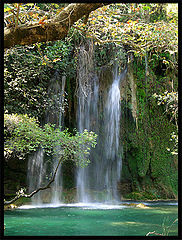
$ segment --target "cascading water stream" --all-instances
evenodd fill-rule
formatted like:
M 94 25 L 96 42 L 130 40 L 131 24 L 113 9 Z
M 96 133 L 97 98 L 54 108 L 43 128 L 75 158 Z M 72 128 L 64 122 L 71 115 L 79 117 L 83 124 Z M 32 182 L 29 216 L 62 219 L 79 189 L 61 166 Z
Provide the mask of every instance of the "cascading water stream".
M 100 82 L 100 78 L 94 72 L 93 55 L 93 44 L 89 43 L 86 47 L 82 45 L 80 48 L 78 74 L 78 87 L 77 94 L 78 98 L 77 109 L 77 125 L 79 132 L 83 132 L 85 128 L 89 131 L 93 131 L 98 135 L 96 149 L 91 149 L 90 156 L 91 163 L 85 168 L 77 167 L 75 177 L 77 192 L 77 201 L 81 203 L 107 203 L 111 204 L 120 200 L 118 194 L 117 187 L 120 177 L 122 165 L 122 161 L 121 157 L 122 153 L 122 146 L 119 139 L 120 135 L 120 119 L 121 115 L 120 98 L 120 83 L 125 76 L 127 70 L 125 70 L 120 73 L 118 71 L 118 66 L 116 65 L 106 85 L 104 85 L 104 78 L 102 82 Z M 44 157 L 43 149 L 40 148 L 29 160 L 28 167 L 28 171 L 29 191 L 33 190 L 43 185 L 44 185 L 46 177 L 53 173 L 59 161 L 59 156 L 54 157 L 52 166 L 47 167 Z M 56 72 L 52 80 L 49 88 L 50 98 L 53 99 L 54 106 L 49 106 L 47 113 L 46 122 L 54 123 L 62 130 L 63 121 L 65 77 L 62 77 L 61 84 L 58 72 Z M 60 165 L 54 182 L 51 187 L 49 202 L 56 205 L 62 202 L 62 198 L 61 194 L 62 190 L 62 166 Z M 39 193 L 33 197 L 33 204 L 41 204 L 45 202 L 45 198 Z M 59 153 L 59 146 L 56 147 Z
M 61 202 L 62 184 L 62 168 L 61 163 L 58 169 L 57 173 L 55 177 L 55 181 L 53 182 L 52 189 L 52 193 L 51 202 L 55 204 L 59 204 Z M 61 132 L 63 121 L 64 103 L 65 94 L 64 89 L 65 91 L 65 84 L 66 78 L 64 75 L 62 78 L 62 85 L 61 92 L 59 100 L 59 128 Z M 59 156 L 58 156 L 53 159 L 54 164 L 53 165 L 53 169 L 52 171 L 54 172 L 58 164 L 59 160 Z M 61 150 L 60 149 L 60 146 L 57 146 L 57 151 Z
M 28 172 L 27 177 L 29 193 L 30 192 L 40 187 L 45 185 L 47 181 L 47 176 L 54 172 L 59 161 L 59 156 L 54 156 L 52 160 L 52 167 L 48 169 L 47 164 L 45 160 L 45 156 L 43 148 L 39 148 L 34 154 L 29 157 L 28 164 Z M 64 75 L 62 78 L 62 85 L 60 88 L 60 79 L 59 74 L 57 71 L 54 76 L 51 80 L 48 92 L 52 100 L 52 104 L 48 108 L 46 116 L 46 123 L 55 123 L 59 127 L 61 132 L 64 121 L 63 117 L 64 107 L 65 93 L 64 95 L 66 77 Z M 62 184 L 62 179 L 61 164 L 60 164 L 54 181 L 52 185 L 52 192 L 50 197 L 48 201 L 52 203 L 57 204 L 61 202 Z M 45 202 L 45 196 L 42 192 L 38 192 L 32 199 L 32 205 L 40 205 Z M 61 147 L 57 146 L 57 150 L 59 151 Z
M 89 131 L 97 130 L 96 129 L 96 128 L 98 124 L 98 87 L 99 89 L 98 83 L 98 79 L 96 75 L 93 79 L 93 82 L 92 91 L 88 93 L 86 99 L 81 89 L 79 90 L 78 109 L 77 114 L 78 128 L 79 132 L 83 132 L 85 128 Z M 77 186 L 77 199 L 81 202 L 88 202 L 90 201 L 90 197 L 87 193 L 89 182 L 89 177 L 88 179 L 89 173 L 89 168 L 83 168 L 79 167 L 77 171 L 77 176 L 76 180 Z
M 28 176 L 27 174 L 28 186 L 29 192 L 31 192 L 40 187 L 42 183 L 42 180 L 45 178 L 46 174 L 46 165 L 44 162 L 44 152 L 42 148 L 39 148 L 34 154 L 29 157 L 28 164 Z M 40 194 L 40 192 L 38 193 L 32 197 L 32 204 L 34 205 L 38 205 L 42 204 L 41 192 Z
M 120 105 L 120 81 L 126 76 L 126 70 L 119 74 L 118 71 L 118 67 L 115 67 L 113 74 L 113 81 L 109 88 L 104 90 L 106 97 L 101 96 L 99 89 L 98 76 L 92 76 L 89 71 L 86 71 L 82 65 L 84 62 L 84 66 L 89 63 L 88 59 L 92 57 L 92 54 L 89 58 L 89 50 L 87 54 L 81 51 L 79 57 L 83 60 L 79 62 L 79 68 L 81 72 L 78 73 L 79 86 L 78 95 L 77 122 L 78 129 L 81 133 L 85 129 L 96 132 L 98 134 L 97 145 L 95 149 L 91 150 L 90 155 L 91 162 L 87 168 L 78 168 L 76 174 L 77 197 L 77 201 L 85 203 L 94 202 L 101 202 L 110 203 L 119 200 L 117 189 L 117 184 L 120 179 L 121 167 L 122 167 L 121 150 L 121 145 L 119 141 L 120 131 L 120 118 L 121 114 Z M 84 94 L 83 87 L 83 75 L 86 79 L 85 75 L 87 75 L 87 86 L 89 86 L 90 91 L 86 94 Z
M 106 199 L 105 200 L 109 202 L 113 200 L 120 200 L 118 199 L 117 188 L 117 184 L 120 179 L 121 168 L 122 164 L 122 160 L 120 156 L 119 155 L 119 147 L 120 125 L 120 118 L 121 114 L 120 107 L 120 89 L 119 87 L 121 75 L 118 74 L 118 70 L 116 66 L 115 74 L 114 75 L 114 79 L 109 91 L 105 107 L 104 118 L 104 124 L 105 130 L 104 128 L 105 136 L 104 147 L 103 151 L 105 162 L 106 167 L 105 174 L 105 185 L 107 193 L 106 195 Z

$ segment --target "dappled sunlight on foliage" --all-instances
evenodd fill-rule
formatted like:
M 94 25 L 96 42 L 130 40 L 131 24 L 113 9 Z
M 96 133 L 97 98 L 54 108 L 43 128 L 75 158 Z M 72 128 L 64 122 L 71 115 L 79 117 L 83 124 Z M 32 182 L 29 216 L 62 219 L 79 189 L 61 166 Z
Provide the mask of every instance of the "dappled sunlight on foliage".
M 45 124 L 44 127 L 40 127 L 37 119 L 28 117 L 28 115 L 12 114 L 5 114 L 5 124 L 4 128 L 5 132 L 5 147 L 4 152 L 6 161 L 14 152 L 20 159 L 24 159 L 25 155 L 30 152 L 35 151 L 40 147 L 42 147 L 47 155 L 62 155 L 62 161 L 67 160 L 71 160 L 75 161 L 77 165 L 85 166 L 89 163 L 89 159 L 90 149 L 96 145 L 96 139 L 97 135 L 93 132 L 89 132 L 85 129 L 83 133 L 79 133 L 75 131 L 74 135 L 68 132 L 68 130 L 61 131 L 52 124 Z M 60 153 L 56 147 L 57 145 L 61 146 Z
M 177 16 L 171 14 L 170 16 L 160 20 L 160 11 L 167 11 L 164 9 L 168 6 L 163 3 L 162 10 L 158 10 L 162 6 L 159 4 L 111 4 L 93 11 L 90 15 L 86 26 L 81 19 L 75 25 L 80 27 L 86 34 L 90 35 L 95 38 L 97 44 L 105 43 L 110 42 L 114 42 L 118 44 L 123 44 L 129 46 L 130 50 L 136 55 L 142 56 L 146 53 L 144 52 L 154 49 L 159 52 L 163 51 L 167 51 L 171 54 L 177 52 L 178 42 Z M 151 21 L 151 15 L 159 16 L 155 20 Z

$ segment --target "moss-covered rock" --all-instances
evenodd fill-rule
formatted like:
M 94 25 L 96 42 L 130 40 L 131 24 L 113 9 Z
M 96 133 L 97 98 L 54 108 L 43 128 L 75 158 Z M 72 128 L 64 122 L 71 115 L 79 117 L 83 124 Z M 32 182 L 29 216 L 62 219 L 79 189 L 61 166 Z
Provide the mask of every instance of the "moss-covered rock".
M 168 71 L 161 73 L 155 69 L 159 67 L 157 63 L 153 65 L 148 64 L 148 75 L 145 74 L 145 61 L 135 58 L 133 64 L 133 68 L 129 68 L 133 73 L 136 84 L 137 100 L 137 121 L 132 120 L 131 113 L 132 105 L 131 96 L 132 90 L 128 91 L 129 87 L 129 82 L 125 90 L 128 96 L 122 104 L 122 109 L 121 130 L 124 154 L 123 152 L 123 165 L 121 181 L 122 182 L 130 180 L 132 189 L 130 194 L 124 194 L 124 197 L 137 200 L 144 199 L 177 199 L 178 187 L 178 170 L 177 157 L 171 154 L 166 148 L 173 148 L 173 144 L 170 140 L 170 134 L 176 131 L 176 127 L 174 122 L 169 120 L 171 117 L 165 113 L 165 109 L 163 106 L 159 106 L 154 98 L 152 98 L 152 94 L 157 93 L 161 93 L 167 90 L 171 91 L 170 79 L 172 78 L 174 86 L 177 88 L 177 80 L 175 72 L 173 70 L 173 75 Z M 165 80 L 169 78 L 169 82 Z
M 148 209 L 146 208 L 151 208 L 142 203 L 137 203 L 139 204 L 135 203 L 122 203 L 122 205 L 132 207 L 143 208 Z
M 18 207 L 16 206 L 18 205 L 13 204 L 9 204 L 9 205 L 4 206 L 4 210 L 12 210 Z

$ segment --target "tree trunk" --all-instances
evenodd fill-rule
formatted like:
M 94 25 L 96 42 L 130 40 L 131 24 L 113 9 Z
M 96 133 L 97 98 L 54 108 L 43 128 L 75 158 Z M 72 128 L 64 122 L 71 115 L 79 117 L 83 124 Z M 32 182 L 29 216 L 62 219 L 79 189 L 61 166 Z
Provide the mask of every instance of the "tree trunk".
M 69 30 L 73 23 L 77 21 L 85 15 L 87 16 L 90 12 L 95 10 L 98 8 L 108 4 L 100 3 L 73 3 L 75 4 L 70 4 L 57 15 L 54 19 L 50 19 L 44 24 L 36 23 L 29 25 L 20 25 L 16 27 L 6 28 L 4 31 L 4 48 L 8 48 L 13 47 L 17 45 L 28 45 L 39 42 L 53 41 L 63 39 L 67 34 Z

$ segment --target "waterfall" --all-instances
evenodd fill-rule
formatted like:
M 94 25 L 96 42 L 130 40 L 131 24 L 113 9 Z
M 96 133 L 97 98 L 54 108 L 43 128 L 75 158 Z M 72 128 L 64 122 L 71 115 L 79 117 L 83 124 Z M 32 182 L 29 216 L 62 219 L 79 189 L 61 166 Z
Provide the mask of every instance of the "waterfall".
M 62 187 L 62 165 L 60 164 L 59 168 L 56 175 L 55 180 L 53 183 L 52 188 L 52 193 L 51 202 L 55 204 L 56 204 L 60 203 L 61 199 Z M 64 110 L 65 88 L 65 84 L 66 78 L 64 75 L 62 78 L 62 85 L 61 92 L 59 100 L 59 126 L 60 132 L 63 124 L 63 114 Z M 58 164 L 59 160 L 59 156 L 57 156 L 53 158 L 53 164 L 54 162 L 52 172 L 54 172 Z M 60 150 L 60 146 L 57 146 L 57 150 Z
M 50 165 L 48 169 L 47 163 L 45 159 L 45 154 L 42 148 L 39 148 L 36 152 L 29 157 L 28 162 L 28 168 L 27 179 L 29 192 L 30 192 L 46 184 L 50 175 L 54 172 L 59 161 L 59 156 L 55 155 L 52 159 L 52 168 Z M 60 82 L 60 77 L 58 72 L 55 72 L 55 76 L 51 79 L 48 91 L 51 100 L 51 104 L 48 107 L 46 114 L 46 122 L 55 124 L 61 130 L 64 123 L 63 115 L 64 111 L 65 89 L 65 84 L 66 78 L 64 75 L 61 80 L 61 85 Z M 62 169 L 61 163 L 57 172 L 56 176 L 51 188 L 51 196 L 46 201 L 57 204 L 61 202 L 62 184 Z M 34 196 L 33 196 L 32 200 L 32 204 L 39 205 L 45 202 L 45 194 L 42 193 L 44 192 L 40 192 Z M 57 146 L 57 150 L 60 150 L 60 146 Z M 48 192 L 44 191 L 47 195 L 48 195 Z
M 38 188 L 42 185 L 43 179 L 45 179 L 46 173 L 46 165 L 43 160 L 44 158 L 44 152 L 42 148 L 39 148 L 34 154 L 29 157 L 28 164 L 28 175 L 27 173 L 28 186 L 29 192 L 31 192 Z M 38 193 L 32 197 L 32 203 L 33 205 L 37 205 L 42 204 L 41 192 Z
M 89 50 L 83 54 L 83 45 L 79 54 L 80 62 L 79 60 L 78 81 L 79 85 L 78 92 L 77 123 L 78 131 L 83 132 L 84 129 L 96 132 L 98 136 L 96 148 L 91 150 L 90 157 L 91 162 L 87 168 L 78 168 L 76 172 L 77 201 L 86 203 L 91 202 L 101 202 L 110 203 L 119 200 L 117 189 L 117 183 L 119 183 L 122 164 L 121 153 L 121 145 L 119 140 L 120 132 L 120 119 L 121 115 L 120 104 L 120 83 L 126 74 L 126 70 L 120 73 L 118 72 L 118 68 L 116 65 L 113 71 L 113 77 L 112 82 L 109 87 L 101 91 L 100 89 L 98 77 L 90 72 L 86 67 L 92 57 Z M 84 84 L 83 77 L 86 79 L 86 84 L 88 87 L 88 91 L 85 90 L 86 88 Z
M 80 45 L 79 50 L 77 76 L 77 107 L 76 118 L 78 131 L 82 133 L 86 129 L 89 131 L 93 131 L 98 135 L 96 148 L 90 150 L 90 163 L 86 168 L 77 167 L 75 171 L 75 180 L 77 192 L 77 201 L 85 203 L 94 202 L 111 203 L 119 201 L 120 197 L 117 190 L 117 185 L 120 179 L 122 164 L 122 145 L 120 141 L 120 120 L 121 116 L 120 95 L 120 87 L 121 81 L 125 78 L 127 70 L 118 71 L 119 67 L 114 63 L 113 70 L 109 69 L 109 76 L 107 73 L 107 68 L 103 68 L 103 76 L 95 73 L 94 68 L 94 46 L 92 41 Z M 65 99 L 64 95 L 65 87 L 65 77 L 60 78 L 59 72 L 55 72 L 55 74 L 50 81 L 48 92 L 52 103 L 48 107 L 46 115 L 46 122 L 55 124 L 61 131 L 64 123 L 63 113 L 64 111 L 64 103 Z M 45 159 L 44 151 L 41 148 L 29 158 L 28 167 L 28 173 L 29 191 L 33 190 L 41 186 L 46 182 L 46 178 L 50 177 L 50 173 L 53 173 L 59 161 L 59 156 L 54 156 L 52 160 L 52 165 L 48 164 Z M 63 182 L 62 175 L 62 166 L 61 163 L 50 191 L 49 203 L 57 204 L 63 201 L 61 196 Z M 34 195 L 33 204 L 40 204 L 45 202 L 43 194 Z M 60 146 L 55 147 L 59 153 Z
M 78 132 L 83 132 L 85 128 L 89 131 L 95 131 L 98 124 L 98 88 L 99 88 L 97 75 L 92 80 L 93 84 L 91 87 L 91 91 L 88 94 L 86 98 L 85 98 L 84 94 L 81 89 L 79 89 L 78 108 L 77 114 L 78 128 Z M 89 202 L 90 200 L 88 193 L 87 195 L 86 193 L 88 189 L 89 181 L 88 175 L 89 173 L 89 169 L 87 168 L 83 168 L 79 167 L 77 171 L 77 180 L 76 178 L 77 184 L 77 200 L 78 198 L 80 202 Z
M 116 68 L 114 76 L 113 82 L 109 90 L 104 113 L 104 125 L 105 129 L 104 130 L 105 134 L 103 154 L 104 161 L 104 171 L 102 170 L 103 166 L 102 166 L 101 170 L 103 175 L 105 175 L 104 181 L 105 183 L 105 189 L 107 193 L 106 196 L 106 201 L 119 200 L 118 198 L 117 191 L 117 183 L 120 179 L 121 168 L 122 162 L 121 157 L 119 157 L 119 147 L 120 125 L 120 118 L 121 114 L 120 109 L 120 90 L 119 86 L 121 77 L 118 73 L 118 69 Z M 98 176 L 101 173 L 97 173 Z

